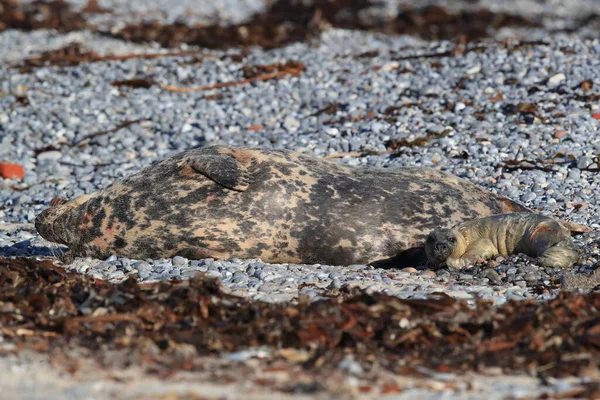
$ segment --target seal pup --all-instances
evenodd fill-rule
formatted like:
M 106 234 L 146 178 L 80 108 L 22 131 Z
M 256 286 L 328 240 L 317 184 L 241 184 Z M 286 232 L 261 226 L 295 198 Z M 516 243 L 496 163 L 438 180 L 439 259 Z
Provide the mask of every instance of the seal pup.
M 429 168 L 372 168 L 350 167 L 320 158 L 283 150 L 215 146 L 184 151 L 148 167 L 99 191 L 47 209 L 36 218 L 36 229 L 45 239 L 67 245 L 75 256 L 105 258 L 113 254 L 134 259 L 165 258 L 179 255 L 192 259 L 259 258 L 266 262 L 342 265 L 364 264 L 393 258 L 396 266 L 411 250 L 420 249 L 420 258 L 424 260 L 423 243 L 429 231 L 439 228 L 448 228 L 467 220 L 500 213 L 527 212 L 527 208 L 505 197 L 494 194 L 458 177 Z
M 497 215 L 476 219 L 462 223 L 451 229 L 436 229 L 429 234 L 425 242 L 425 252 L 430 263 L 437 267 L 446 266 L 459 269 L 483 259 L 489 259 L 499 255 L 506 256 L 512 254 L 522 253 L 532 257 L 537 257 L 536 261 L 539 265 L 560 268 L 566 268 L 570 267 L 579 260 L 579 254 L 573 244 L 569 230 L 558 221 L 550 217 L 529 213 L 514 213 Z

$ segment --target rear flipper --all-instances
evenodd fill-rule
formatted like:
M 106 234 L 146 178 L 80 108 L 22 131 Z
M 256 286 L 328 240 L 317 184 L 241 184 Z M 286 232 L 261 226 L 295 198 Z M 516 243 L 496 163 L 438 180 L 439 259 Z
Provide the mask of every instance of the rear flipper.
M 569 268 L 579 261 L 580 255 L 570 240 L 564 240 L 544 250 L 538 257 L 536 261 L 539 265 L 556 268 Z
M 591 228 L 585 225 L 576 223 L 569 221 L 559 221 L 561 225 L 568 229 L 572 235 L 576 235 L 591 232 Z

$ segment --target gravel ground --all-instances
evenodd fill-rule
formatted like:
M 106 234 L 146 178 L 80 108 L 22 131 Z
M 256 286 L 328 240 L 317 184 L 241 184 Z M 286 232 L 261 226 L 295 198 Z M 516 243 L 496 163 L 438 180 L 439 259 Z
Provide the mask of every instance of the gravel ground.
M 91 63 L 70 68 L 40 68 L 29 74 L 5 67 L 0 72 L 0 88 L 7 93 L 23 92 L 30 104 L 21 106 L 10 93 L 1 98 L 0 122 L 4 133 L 0 158 L 23 164 L 28 172 L 23 182 L 3 182 L 1 221 L 29 224 L 54 196 L 70 198 L 96 190 L 174 152 L 202 145 L 223 144 L 287 148 L 323 156 L 343 152 L 386 151 L 386 141 L 430 138 L 424 146 L 403 147 L 392 156 L 388 154 L 343 158 L 338 161 L 351 165 L 398 167 L 410 165 L 432 166 L 450 172 L 544 212 L 591 226 L 596 231 L 578 238 L 586 254 L 578 270 L 591 270 L 597 265 L 600 192 L 596 189 L 600 174 L 585 170 L 597 168 L 600 140 L 597 134 L 600 122 L 592 117 L 599 103 L 592 100 L 598 89 L 585 92 L 578 87 L 583 80 L 599 81 L 598 57 L 600 41 L 559 38 L 548 44 L 519 47 L 515 44 L 482 43 L 481 49 L 453 57 L 409 58 L 415 55 L 441 53 L 452 47 L 449 43 L 427 44 L 409 37 L 384 37 L 367 33 L 330 30 L 318 44 L 298 44 L 266 52 L 256 48 L 239 63 L 222 52 L 203 52 L 201 63 L 196 56 Z M 201 270 L 219 278 L 235 292 L 269 300 L 287 299 L 300 293 L 316 295 L 319 287 L 359 284 L 405 296 L 422 296 L 441 289 L 467 299 L 476 293 L 500 303 L 507 298 L 546 298 L 548 290 L 537 293 L 533 288 L 555 284 L 563 272 L 536 267 L 527 259 L 515 257 L 467 271 L 390 271 L 361 266 L 343 269 L 327 266 L 268 266 L 258 261 L 168 260 L 76 260 L 73 269 L 116 280 L 134 271 L 143 280 L 182 278 Z M 242 79 L 242 66 L 277 63 L 283 60 L 301 61 L 308 70 L 299 76 L 224 89 L 181 94 L 167 91 L 158 86 L 130 89 L 111 86 L 114 81 L 146 76 L 168 85 L 195 86 Z M 48 245 L 30 231 L 0 233 L 0 245 L 5 255 L 48 254 Z M 512 160 L 539 160 L 553 171 L 510 170 L 501 166 Z M 94 132 L 110 130 L 128 119 L 141 122 L 91 140 L 85 148 L 67 146 Z M 76 37 L 86 46 L 97 45 L 99 38 L 87 32 Z M 534 107 L 534 113 L 519 113 L 519 103 Z M 380 51 L 373 57 L 360 56 L 367 49 Z M 105 43 L 105 51 L 115 44 L 112 40 Z M 114 51 L 122 51 L 127 44 L 119 44 Z
M 600 237 L 600 159 L 600 40 L 591 38 L 588 26 L 575 33 L 556 32 L 590 12 L 600 13 L 600 5 L 593 0 L 564 3 L 556 1 L 480 1 L 478 6 L 544 19 L 544 28 L 503 28 L 494 39 L 459 47 L 449 42 L 427 42 L 417 38 L 332 29 L 312 41 L 267 51 L 255 47 L 240 56 L 240 51 L 199 51 L 196 55 L 88 63 L 70 67 L 41 67 L 25 73 L 15 67 L 24 58 L 74 42 L 100 54 L 156 53 L 165 49 L 119 41 L 88 31 L 59 34 L 52 31 L 0 32 L 0 160 L 25 165 L 25 180 L 0 180 L 0 256 L 51 256 L 61 252 L 37 236 L 31 223 L 54 196 L 70 198 L 99 189 L 179 150 L 213 144 L 277 147 L 325 156 L 340 153 L 357 153 L 336 160 L 345 164 L 389 167 L 432 166 L 522 202 L 543 213 L 588 225 L 594 231 L 576 238 L 585 255 L 573 272 L 586 273 L 598 268 Z M 565 272 L 539 267 L 526 257 L 514 256 L 459 271 L 431 271 L 423 269 L 385 270 L 359 265 L 349 267 L 263 264 L 260 260 L 133 260 L 113 258 L 107 260 L 77 259 L 66 267 L 101 278 L 120 280 L 135 272 L 141 280 L 183 279 L 202 271 L 219 278 L 233 293 L 267 301 L 287 300 L 302 295 L 318 297 L 324 288 L 358 285 L 404 297 L 424 297 L 437 290 L 465 300 L 479 296 L 501 304 L 508 299 L 548 298 L 554 295 Z M 266 6 L 261 1 L 195 2 L 188 1 L 143 3 L 100 0 L 100 6 L 115 9 L 114 26 L 142 19 L 195 23 L 216 17 L 225 22 L 239 22 Z M 276 64 L 288 60 L 302 62 L 307 68 L 300 76 L 211 90 L 180 93 L 165 90 L 159 84 L 146 88 L 114 87 L 111 82 L 135 78 L 151 79 L 161 84 L 185 87 L 206 85 L 243 79 L 243 66 Z M 88 135 L 109 130 L 133 120 L 139 121 L 114 132 L 85 140 Z M 107 25 L 110 18 L 100 15 L 91 18 L 94 23 Z M 383 12 L 392 14 L 399 4 L 390 1 Z M 390 154 L 390 141 L 405 144 Z M 521 39 L 543 40 L 521 44 Z M 84 147 L 71 145 L 83 139 Z

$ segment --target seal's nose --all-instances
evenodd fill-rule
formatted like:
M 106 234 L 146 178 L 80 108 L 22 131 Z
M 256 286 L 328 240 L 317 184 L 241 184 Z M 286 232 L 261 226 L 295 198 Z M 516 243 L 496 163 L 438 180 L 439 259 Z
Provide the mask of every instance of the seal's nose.
M 35 222 L 35 227 L 38 233 L 45 239 L 51 241 L 55 241 L 53 240 L 52 229 L 51 224 L 48 223 L 47 218 L 49 213 L 49 209 L 43 211 L 36 217 Z
M 437 243 L 435 246 L 435 250 L 439 252 L 447 251 L 448 249 L 448 245 L 444 243 Z

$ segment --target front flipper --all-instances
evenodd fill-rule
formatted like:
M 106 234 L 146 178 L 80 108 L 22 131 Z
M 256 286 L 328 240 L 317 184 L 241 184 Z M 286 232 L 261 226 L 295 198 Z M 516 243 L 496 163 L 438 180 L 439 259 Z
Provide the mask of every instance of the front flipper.
M 450 257 L 446 260 L 446 264 L 448 267 L 460 269 L 465 267 L 465 266 L 474 264 L 480 260 L 487 260 L 499 254 L 497 249 L 491 240 L 487 239 L 480 239 L 470 244 L 466 252 L 458 258 L 454 258 Z
M 251 181 L 251 175 L 246 166 L 239 161 L 230 154 L 220 154 L 202 154 L 194 156 L 188 160 L 192 169 L 226 188 L 238 191 L 246 191 Z

